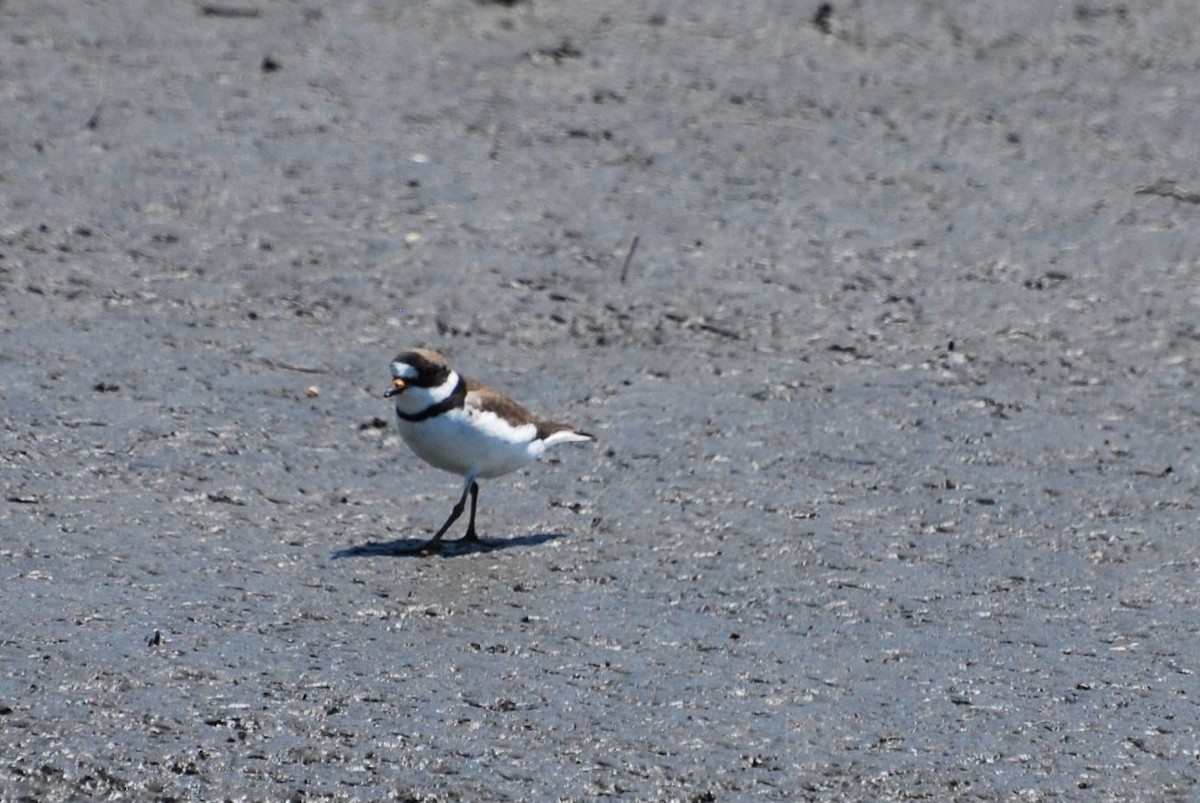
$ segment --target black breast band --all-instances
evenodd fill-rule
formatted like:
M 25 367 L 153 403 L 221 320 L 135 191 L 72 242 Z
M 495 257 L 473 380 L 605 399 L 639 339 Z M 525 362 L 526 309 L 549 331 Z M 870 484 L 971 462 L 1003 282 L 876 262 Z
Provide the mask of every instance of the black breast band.
M 423 421 L 440 414 L 462 406 L 466 396 L 466 384 L 464 379 L 460 376 L 454 389 L 447 398 L 415 414 L 408 414 L 400 410 L 398 406 L 396 411 L 399 418 L 405 421 L 413 423 Z

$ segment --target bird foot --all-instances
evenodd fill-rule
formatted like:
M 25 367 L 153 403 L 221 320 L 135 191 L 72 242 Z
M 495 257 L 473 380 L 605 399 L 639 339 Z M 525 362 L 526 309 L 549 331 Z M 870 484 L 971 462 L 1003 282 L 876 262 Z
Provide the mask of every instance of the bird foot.
M 441 553 L 443 548 L 444 542 L 439 539 L 432 539 L 412 549 L 411 554 L 427 556 Z
M 493 541 L 482 539 L 473 531 L 469 531 L 466 535 L 456 540 L 449 542 L 448 546 L 452 546 L 456 552 L 486 551 L 497 547 L 499 544 Z

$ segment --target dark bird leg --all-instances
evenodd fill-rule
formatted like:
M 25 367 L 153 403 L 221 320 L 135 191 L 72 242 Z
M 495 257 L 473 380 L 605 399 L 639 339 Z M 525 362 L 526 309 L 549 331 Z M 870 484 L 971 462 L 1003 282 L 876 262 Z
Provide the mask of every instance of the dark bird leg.
M 464 488 L 462 495 L 453 508 L 451 514 L 442 526 L 430 540 L 417 549 L 419 553 L 429 554 L 438 550 L 442 538 L 448 530 L 463 513 L 468 493 L 471 492 L 472 500 L 470 525 L 468 529 L 468 537 L 459 540 L 468 540 L 474 533 L 475 499 L 479 489 L 472 479 Z
M 476 481 L 470 483 L 471 504 L 470 517 L 466 534 L 454 543 L 463 544 L 473 544 L 482 542 L 476 534 L 475 526 L 476 506 L 479 489 Z M 460 506 L 462 505 L 462 501 L 460 501 Z

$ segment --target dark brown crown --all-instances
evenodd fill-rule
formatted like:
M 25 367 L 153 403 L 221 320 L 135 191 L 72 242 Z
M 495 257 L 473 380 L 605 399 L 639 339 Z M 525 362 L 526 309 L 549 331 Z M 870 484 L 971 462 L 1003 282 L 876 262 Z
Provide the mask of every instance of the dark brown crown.
M 408 384 L 420 387 L 430 388 L 442 385 L 449 377 L 451 369 L 444 357 L 437 352 L 427 349 L 417 348 L 398 355 L 393 361 L 411 366 L 417 373 L 416 379 L 408 380 Z

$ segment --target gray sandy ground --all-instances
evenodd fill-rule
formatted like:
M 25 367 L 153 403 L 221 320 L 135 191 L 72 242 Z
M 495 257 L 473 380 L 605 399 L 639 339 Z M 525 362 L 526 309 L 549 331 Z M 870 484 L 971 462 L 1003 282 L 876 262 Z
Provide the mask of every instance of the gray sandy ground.
M 73 800 L 1194 800 L 1200 793 L 1196 380 L 1200 372 L 1200 21 L 1191 2 L 836 2 L 817 25 L 818 3 L 620 2 L 11 2 L 0 4 L 0 351 L 4 497 L 0 508 L 0 800 Z M 421 559 L 383 554 L 428 536 L 449 511 L 460 481 L 417 462 L 397 440 L 383 392 L 390 357 L 417 342 L 444 348 L 464 371 L 504 386 L 535 409 L 596 431 L 602 439 L 483 486 L 479 526 L 504 547 Z

